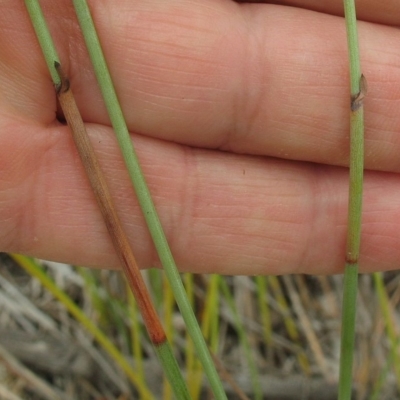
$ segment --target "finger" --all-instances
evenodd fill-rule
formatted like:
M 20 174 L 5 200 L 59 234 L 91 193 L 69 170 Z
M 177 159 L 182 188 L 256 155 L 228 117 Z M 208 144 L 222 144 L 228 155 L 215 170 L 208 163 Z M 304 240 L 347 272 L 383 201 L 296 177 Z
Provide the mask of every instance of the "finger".
M 153 10 L 143 11 L 130 32 L 131 41 L 126 41 L 126 63 L 118 67 L 119 90 L 123 104 L 131 105 L 125 111 L 130 129 L 144 134 L 193 146 L 216 148 L 239 153 L 255 154 L 338 165 L 348 165 L 348 141 L 350 102 L 347 71 L 348 60 L 344 23 L 343 19 L 293 8 L 259 5 L 258 7 L 238 8 L 219 18 L 220 22 L 215 28 L 215 11 L 203 12 L 195 30 L 192 23 L 182 24 L 183 16 L 175 13 L 153 14 Z M 400 150 L 396 132 L 400 123 L 400 99 L 396 94 L 396 82 L 400 81 L 399 55 L 384 45 L 395 38 L 400 39 L 400 31 L 364 22 L 360 27 L 363 71 L 368 81 L 370 89 L 365 103 L 366 123 L 366 168 L 396 171 L 400 168 L 397 155 Z M 110 59 L 119 59 L 118 52 L 110 52 Z M 149 28 L 156 25 L 160 28 L 155 32 Z M 157 17 L 164 22 L 157 24 Z
M 295 8 L 267 5 L 241 5 L 228 1 L 188 3 L 176 0 L 168 3 L 156 1 L 123 3 L 124 13 L 117 12 L 112 2 L 109 7 L 93 2 L 92 10 L 130 130 L 146 135 L 194 146 L 223 149 L 239 153 L 254 154 L 337 165 L 347 165 L 350 101 L 347 72 L 348 66 L 344 21 L 340 18 Z M 388 44 L 400 41 L 400 33 L 397 29 L 369 23 L 359 23 L 363 72 L 367 79 L 369 88 L 365 104 L 366 118 L 366 168 L 398 172 L 400 168 L 398 157 L 400 146 L 397 135 L 400 124 L 400 98 L 397 94 L 397 83 L 400 79 L 399 56 Z M 109 124 L 92 75 L 86 55 L 81 50 L 82 43 L 72 33 L 69 48 L 75 49 L 70 61 L 70 75 L 85 121 Z M 67 27 L 57 14 L 51 14 L 54 6 L 48 9 L 49 19 L 65 26 L 54 34 L 63 49 L 61 40 L 70 29 L 76 30 L 76 25 L 70 22 Z M 68 59 L 68 53 L 64 46 L 63 57 Z M 50 112 L 54 119 L 54 105 Z
M 400 26 L 400 10 L 396 0 L 384 0 L 378 2 L 374 0 L 358 0 L 356 6 L 357 18 L 361 20 L 388 25 Z M 300 0 L 245 0 L 239 2 L 264 3 L 268 3 L 292 6 L 293 7 L 299 7 L 320 12 L 334 15 L 343 16 L 344 12 L 343 2 L 339 1 Z
M 344 165 L 348 163 L 348 91 L 345 76 L 346 53 L 343 23 L 340 19 L 284 7 L 262 6 L 245 11 L 231 3 L 220 2 L 209 8 L 198 6 L 197 13 L 185 3 L 166 10 L 158 10 L 159 2 L 147 2 L 139 5 L 127 4 L 127 22 L 136 14 L 135 23 L 126 24 L 118 18 L 112 19 L 114 8 L 96 9 L 95 2 L 92 6 L 110 60 L 117 60 L 111 65 L 130 128 L 142 133 L 191 145 L 214 147 L 252 154 L 261 154 L 293 159 Z M 400 116 L 396 111 L 399 100 L 395 93 L 395 82 L 400 78 L 393 54 L 383 45 L 400 34 L 393 29 L 366 24 L 360 27 L 368 57 L 364 72 L 368 79 L 370 90 L 366 104 L 367 117 L 366 168 L 394 171 L 399 169 L 397 158 L 399 144 L 394 133 L 399 123 Z M 70 64 L 83 114 L 87 121 L 108 123 L 103 104 L 100 105 L 97 87 L 87 75 L 87 58 L 80 62 Z M 65 26 L 54 35 L 61 39 L 59 32 L 69 32 Z M 219 18 L 218 30 L 210 21 Z M 50 115 L 54 118 L 54 103 L 48 102 L 52 107 Z M 56 14 L 50 20 L 60 21 Z M 220 30 L 227 32 L 221 39 Z M 195 20 L 196 24 L 182 22 Z
M 348 172 L 342 168 L 196 149 L 135 135 L 135 141 L 148 182 L 174 255 L 181 270 L 232 274 L 339 273 L 343 269 L 345 250 Z M 3 155 L 0 167 L 0 219 L 1 225 L 0 248 L 4 251 L 20 252 L 44 258 L 91 266 L 116 267 L 118 262 L 66 127 L 48 128 L 47 134 L 28 126 L 15 131 L 13 137 L 2 141 Z M 363 272 L 396 268 L 400 254 L 399 212 L 400 184 L 398 174 L 368 172 L 366 176 L 360 265 Z M 100 158 L 122 219 L 141 267 L 156 267 L 159 263 L 109 128 L 90 125 L 89 131 Z M 35 138 L 35 146 L 25 140 L 27 129 Z

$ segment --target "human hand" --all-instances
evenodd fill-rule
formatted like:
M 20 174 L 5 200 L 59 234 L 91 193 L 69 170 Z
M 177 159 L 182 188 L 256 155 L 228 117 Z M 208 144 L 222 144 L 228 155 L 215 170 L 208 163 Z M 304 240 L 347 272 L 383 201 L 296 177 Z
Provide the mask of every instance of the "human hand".
M 340 1 L 286 0 L 293 7 L 265 4 L 239 4 L 228 0 L 156 1 L 90 1 L 90 6 L 130 131 L 173 253 L 181 270 L 235 274 L 340 273 L 344 266 L 348 192 L 349 124 L 350 103 L 346 36 Z M 5 0 L 0 15 L 0 146 L 0 250 L 102 268 L 119 265 L 67 127 L 56 119 L 56 95 L 23 2 Z M 396 43 L 400 42 L 400 11 L 395 0 L 376 2 L 358 1 L 359 32 L 362 68 L 370 88 L 365 103 L 366 137 L 364 205 L 360 265 L 362 271 L 395 269 L 400 258 L 400 140 L 399 54 Z M 70 2 L 49 0 L 41 3 L 81 111 L 140 266 L 149 267 L 159 263 L 117 147 Z

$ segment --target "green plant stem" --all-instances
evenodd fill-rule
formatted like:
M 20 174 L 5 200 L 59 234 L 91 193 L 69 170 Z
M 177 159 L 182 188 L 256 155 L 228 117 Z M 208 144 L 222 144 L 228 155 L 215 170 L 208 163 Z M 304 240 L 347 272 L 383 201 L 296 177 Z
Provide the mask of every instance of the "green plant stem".
M 112 198 L 105 179 L 90 141 L 70 87 L 69 80 L 64 76 L 59 66 L 55 68 L 60 73 L 61 84 L 57 91 L 58 99 L 67 121 L 78 152 L 85 170 L 108 231 L 119 259 L 126 278 L 138 304 L 151 341 L 162 365 L 165 374 L 170 381 L 175 392 L 179 399 L 191 399 L 178 365 L 152 302 L 127 238 L 115 209 Z
M 364 149 L 364 130 L 363 101 L 366 90 L 365 78 L 362 76 L 359 55 L 356 14 L 354 0 L 344 0 L 344 7 L 346 24 L 350 70 L 350 161 L 348 225 L 344 282 L 341 345 L 339 387 L 338 400 L 350 400 L 352 391 L 352 372 L 355 335 L 357 289 L 358 285 L 358 265 L 361 231 Z
M 171 288 L 166 279 L 165 274 L 163 274 L 163 319 L 167 336 L 169 341 L 173 343 L 174 341 L 175 332 L 173 324 L 173 317 L 175 304 L 175 300 Z M 163 400 L 172 400 L 172 388 L 168 380 L 164 380 L 163 391 Z M 193 398 L 195 397 L 190 393 Z
M 145 381 L 144 367 L 143 358 L 143 353 L 141 345 L 141 331 L 139 321 L 139 314 L 137 310 L 137 306 L 136 301 L 133 295 L 129 289 L 129 285 L 127 285 L 128 289 L 128 304 L 130 320 L 130 333 L 132 352 L 135 362 L 137 373 L 140 378 Z
M 60 60 L 51 37 L 46 23 L 44 17 L 42 10 L 37 0 L 25 0 L 25 5 L 29 13 L 31 22 L 33 26 L 42 51 L 46 55 L 45 60 L 53 82 L 56 87 L 57 87 L 61 84 L 61 80 L 57 71 L 55 68 L 55 61 L 60 65 Z
M 344 279 L 343 303 L 342 318 L 341 347 L 340 358 L 339 391 L 338 400 L 350 400 L 352 391 L 352 375 L 353 357 L 355 337 L 356 300 L 357 296 L 358 276 L 358 269 L 353 265 L 346 264 Z
M 162 264 L 189 332 L 195 345 L 198 356 L 203 365 L 205 371 L 216 399 L 222 400 L 227 398 L 212 359 L 188 300 L 178 271 L 164 233 L 136 154 L 126 124 L 111 78 L 86 0 L 74 0 L 73 2 L 100 88 L 122 153 L 141 208 Z

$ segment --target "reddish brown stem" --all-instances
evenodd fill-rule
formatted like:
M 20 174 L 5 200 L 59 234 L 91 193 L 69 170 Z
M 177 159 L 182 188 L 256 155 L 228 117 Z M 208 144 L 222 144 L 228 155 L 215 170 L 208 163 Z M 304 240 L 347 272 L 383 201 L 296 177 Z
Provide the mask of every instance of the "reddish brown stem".
M 122 264 L 123 270 L 138 304 L 140 310 L 149 335 L 154 345 L 159 345 L 165 342 L 166 336 L 153 305 L 137 264 L 132 250 L 115 209 L 113 201 L 104 176 L 86 131 L 85 127 L 71 90 L 69 81 L 63 72 L 60 64 L 56 61 L 55 66 L 61 80 L 61 84 L 55 89 L 66 120 L 70 128 L 74 141 L 88 178 L 114 246 L 116 252 Z

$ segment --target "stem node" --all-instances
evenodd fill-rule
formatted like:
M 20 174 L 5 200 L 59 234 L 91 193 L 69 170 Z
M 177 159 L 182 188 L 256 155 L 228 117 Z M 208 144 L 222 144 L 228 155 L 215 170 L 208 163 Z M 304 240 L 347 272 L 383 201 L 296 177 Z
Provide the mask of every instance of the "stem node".
M 366 96 L 368 87 L 367 86 L 367 81 L 364 75 L 362 73 L 360 77 L 359 83 L 360 91 L 356 94 L 351 96 L 351 111 L 354 112 L 358 111 L 363 105 L 365 96 Z

